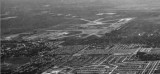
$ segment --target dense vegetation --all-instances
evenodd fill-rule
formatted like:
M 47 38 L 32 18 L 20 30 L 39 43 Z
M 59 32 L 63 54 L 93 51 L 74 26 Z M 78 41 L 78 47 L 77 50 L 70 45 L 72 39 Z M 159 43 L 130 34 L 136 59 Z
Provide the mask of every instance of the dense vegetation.
M 151 54 L 143 52 L 137 52 L 136 57 L 137 57 L 142 61 L 151 61 L 160 60 L 160 54 Z

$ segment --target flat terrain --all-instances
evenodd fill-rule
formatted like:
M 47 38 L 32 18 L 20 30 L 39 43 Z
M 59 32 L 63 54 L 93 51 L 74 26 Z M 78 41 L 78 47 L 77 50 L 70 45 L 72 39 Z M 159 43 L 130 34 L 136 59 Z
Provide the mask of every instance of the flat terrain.
M 100 1 L 92 0 L 67 0 L 67 2 L 63 0 L 45 0 L 47 1 L 39 0 L 12 0 L 3 0 L 3 4 L 1 16 L 2 37 L 1 38 L 1 68 L 2 66 L 1 74 L 49 74 L 53 73 L 58 74 L 160 74 L 160 21 L 159 23 L 160 17 L 159 6 L 160 4 L 158 0 L 152 1 L 148 0 L 144 1 L 140 0 L 98 0 Z

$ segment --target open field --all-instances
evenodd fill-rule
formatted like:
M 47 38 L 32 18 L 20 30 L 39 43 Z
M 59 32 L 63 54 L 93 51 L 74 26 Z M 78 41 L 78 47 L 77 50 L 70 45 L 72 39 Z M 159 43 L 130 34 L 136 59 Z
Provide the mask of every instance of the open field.
M 85 37 L 88 37 L 94 35 L 100 37 L 102 37 L 105 33 L 109 33 L 115 30 L 118 30 L 119 29 L 127 23 L 134 19 L 135 18 L 123 18 L 118 20 L 118 21 L 108 24 L 106 24 L 107 22 L 106 23 L 107 19 L 106 21 L 100 21 L 104 18 L 100 19 L 98 19 L 94 21 L 90 21 L 86 24 L 85 24 L 69 25 L 63 29 L 62 27 L 60 30 L 54 30 L 55 26 L 52 31 L 50 27 L 49 31 L 47 28 L 46 31 L 46 32 L 42 30 L 40 34 L 39 33 L 27 36 L 22 36 L 23 39 L 26 40 L 24 39 L 28 40 L 41 39 L 41 38 L 44 39 L 44 38 L 49 39 L 56 39 L 66 37 L 78 35 L 85 34 L 89 35 Z M 8 38 L 12 39 L 13 38 L 14 40 L 14 37 L 9 37 L 9 36 L 6 38 L 10 39 Z M 58 27 L 60 28 L 59 25 Z M 104 23 L 102 22 L 106 22 Z

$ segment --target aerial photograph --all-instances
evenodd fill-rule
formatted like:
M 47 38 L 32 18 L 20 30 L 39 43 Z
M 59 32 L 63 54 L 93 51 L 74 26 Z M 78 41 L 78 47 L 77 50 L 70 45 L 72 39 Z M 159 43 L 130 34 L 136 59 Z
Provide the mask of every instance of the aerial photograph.
M 0 0 L 0 45 L 1 43 L 0 50 L 1 59 L 0 68 L 0 74 L 160 74 L 160 0 Z

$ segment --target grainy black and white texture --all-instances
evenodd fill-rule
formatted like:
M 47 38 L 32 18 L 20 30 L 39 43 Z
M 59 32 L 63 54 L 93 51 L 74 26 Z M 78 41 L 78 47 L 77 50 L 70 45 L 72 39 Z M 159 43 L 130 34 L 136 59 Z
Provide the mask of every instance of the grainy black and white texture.
M 160 0 L 1 0 L 1 13 L 0 17 L 1 27 L 1 57 L 1 74 L 160 74 Z

